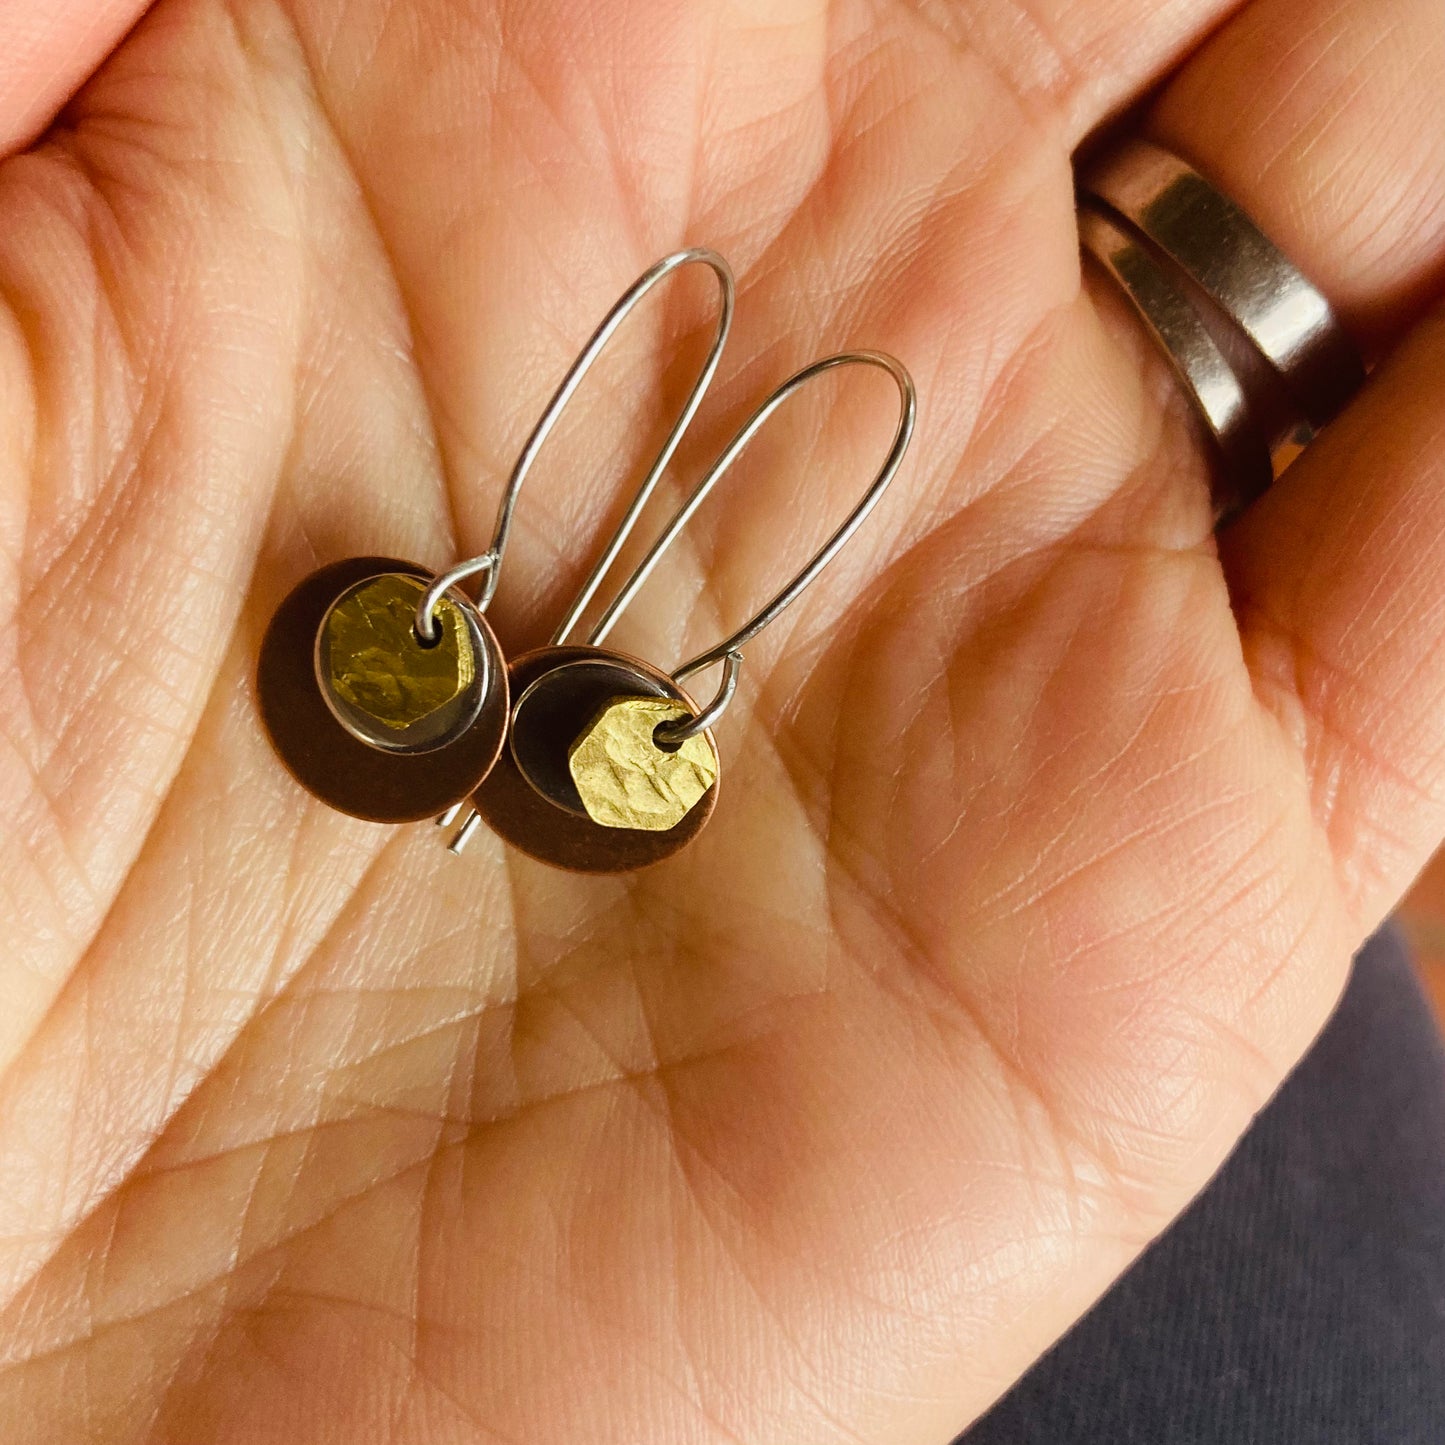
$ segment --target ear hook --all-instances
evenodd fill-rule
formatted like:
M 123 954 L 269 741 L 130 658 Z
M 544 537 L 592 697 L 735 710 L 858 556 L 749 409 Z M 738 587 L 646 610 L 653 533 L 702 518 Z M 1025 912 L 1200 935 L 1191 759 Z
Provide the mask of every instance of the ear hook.
M 904 365 L 886 353 L 863 350 L 837 354 L 812 363 L 784 382 L 763 402 L 717 458 L 598 621 L 587 641 L 600 644 L 710 491 L 778 407 L 817 376 L 845 365 L 867 365 L 885 370 L 899 386 L 901 405 L 898 424 L 886 457 L 859 503 L 803 569 L 746 623 L 715 646 L 682 664 L 673 674 L 675 682 L 722 662 L 725 668 L 717 694 L 696 718 L 660 726 L 655 735 L 659 743 L 676 746 L 714 724 L 732 702 L 742 661 L 741 649 L 755 638 L 806 590 L 866 520 L 895 476 L 911 441 L 917 414 L 916 388 Z
M 736 288 L 730 266 L 719 254 L 707 248 L 692 248 L 671 254 L 649 267 L 613 306 L 565 375 L 521 451 L 503 494 L 488 551 L 458 564 L 435 577 L 418 602 L 414 627 L 422 642 L 434 642 L 439 635 L 435 611 L 443 595 L 452 586 L 479 573 L 486 573 L 477 605 L 484 611 L 494 596 L 520 490 L 538 454 L 574 393 L 619 326 L 654 286 L 685 265 L 701 262 L 715 273 L 720 287 L 720 310 L 716 332 L 701 371 L 678 418 L 568 616 L 567 628 L 586 607 L 626 540 L 695 415 L 716 372 L 731 327 Z

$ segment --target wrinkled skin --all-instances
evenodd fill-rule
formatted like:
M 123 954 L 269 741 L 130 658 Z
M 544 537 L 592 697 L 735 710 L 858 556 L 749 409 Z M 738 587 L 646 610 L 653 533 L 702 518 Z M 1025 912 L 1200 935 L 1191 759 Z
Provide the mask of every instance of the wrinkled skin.
M 520 1442 L 937 1445 L 983 1410 L 1197 1192 L 1323 1023 L 1356 948 L 1445 833 L 1445 455 L 1440 446 L 1445 327 L 1428 313 L 1445 261 L 1445 135 L 1438 126 L 1439 0 L 1171 0 L 770 0 L 702 5 L 666 0 L 162 0 L 115 51 L 125 6 L 5 6 L 0 98 L 0 541 L 4 562 L 0 1022 L 0 1437 L 11 1445 Z M 918 444 L 875 521 L 803 603 L 750 649 L 739 702 L 722 726 L 723 800 L 697 844 L 651 873 L 601 880 L 548 871 L 484 836 L 457 861 L 430 828 L 382 829 L 330 813 L 288 780 L 259 730 L 251 673 L 268 612 L 319 561 L 379 551 L 438 565 L 485 545 L 503 476 L 551 386 L 607 304 L 648 261 L 685 242 L 717 245 L 740 272 L 739 323 L 718 385 L 676 472 L 691 477 L 766 386 L 824 350 L 870 344 L 906 358 L 921 389 Z M 1215 548 L 1200 443 L 1164 369 L 1076 251 L 1069 155 L 1094 127 L 1181 64 L 1146 121 L 1227 184 L 1322 283 L 1385 364 L 1347 417 Z M 887 378 L 852 374 L 784 413 L 635 609 L 618 641 L 667 664 L 739 621 L 851 504 L 892 424 Z M 675 283 L 588 385 L 524 496 L 493 619 L 509 650 L 543 640 L 686 380 L 709 321 L 704 277 Z M 49 111 L 99 68 L 37 144 Z

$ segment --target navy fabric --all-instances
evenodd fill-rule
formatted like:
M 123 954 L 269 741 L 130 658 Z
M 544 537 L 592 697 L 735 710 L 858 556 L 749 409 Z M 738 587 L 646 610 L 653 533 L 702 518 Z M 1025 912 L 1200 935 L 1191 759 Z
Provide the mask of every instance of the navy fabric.
M 1284 1445 L 1445 1445 L 1445 1050 L 1399 937 L 1388 929 L 1361 952 L 1339 1010 L 1313 1049 L 1258 1119 L 1214 1182 L 1081 1322 L 955 1445 Z

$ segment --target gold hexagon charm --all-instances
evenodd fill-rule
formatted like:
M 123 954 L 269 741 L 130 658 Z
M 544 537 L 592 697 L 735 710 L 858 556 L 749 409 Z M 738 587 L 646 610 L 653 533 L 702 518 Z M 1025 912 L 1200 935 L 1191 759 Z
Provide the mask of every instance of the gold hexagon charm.
M 329 708 L 348 730 L 370 745 L 390 751 L 422 750 L 442 744 L 469 724 L 486 683 L 486 662 L 473 621 L 458 602 L 444 595 L 433 612 L 440 632 L 436 644 L 422 644 L 413 629 L 416 611 L 426 581 L 399 573 L 385 573 L 356 584 L 337 599 L 325 615 L 317 638 L 316 671 Z
M 623 697 L 607 703 L 569 749 L 569 769 L 589 818 L 603 827 L 661 832 L 675 827 L 706 794 L 718 778 L 718 759 L 710 739 L 703 733 L 690 738 L 671 752 L 655 743 L 654 730 L 663 723 L 688 719 L 693 714 L 673 700 L 655 697 Z

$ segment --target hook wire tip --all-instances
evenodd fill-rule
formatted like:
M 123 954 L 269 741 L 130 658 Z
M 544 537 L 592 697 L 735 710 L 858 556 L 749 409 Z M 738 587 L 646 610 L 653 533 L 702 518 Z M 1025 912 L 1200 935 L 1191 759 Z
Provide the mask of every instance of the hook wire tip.
M 447 846 L 449 852 L 455 855 L 460 855 L 480 827 L 482 819 L 480 814 L 473 808 L 469 812 L 465 821 Z

